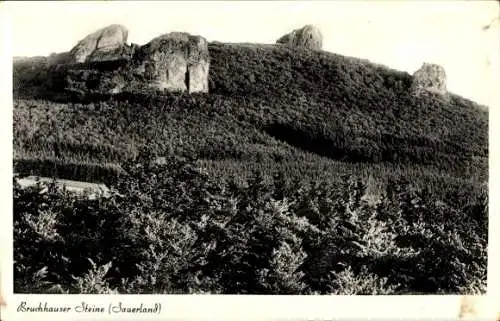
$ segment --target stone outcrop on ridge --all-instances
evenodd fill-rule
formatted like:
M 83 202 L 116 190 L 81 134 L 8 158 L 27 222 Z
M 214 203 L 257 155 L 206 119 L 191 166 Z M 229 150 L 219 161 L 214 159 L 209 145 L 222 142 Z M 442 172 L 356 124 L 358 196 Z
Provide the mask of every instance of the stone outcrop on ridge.
M 319 29 L 312 25 L 307 25 L 299 29 L 294 30 L 278 39 L 276 43 L 287 45 L 293 47 L 297 47 L 315 50 L 319 50 L 322 49 L 323 41 L 323 37 Z

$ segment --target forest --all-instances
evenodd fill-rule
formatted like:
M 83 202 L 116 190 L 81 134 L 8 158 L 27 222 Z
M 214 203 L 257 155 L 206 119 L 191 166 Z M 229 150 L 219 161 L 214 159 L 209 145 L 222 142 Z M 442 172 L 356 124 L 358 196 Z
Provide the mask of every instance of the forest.
M 412 75 L 364 60 L 321 51 L 304 50 L 277 45 L 214 43 L 209 44 L 210 57 L 209 94 L 128 91 L 112 95 L 103 94 L 73 95 L 90 82 L 105 81 L 98 76 L 116 67 L 97 65 L 75 73 L 72 83 L 65 83 L 44 57 L 14 62 L 14 93 L 13 126 L 15 292 L 44 293 L 152 293 L 341 294 L 480 293 L 485 290 L 488 202 L 488 109 L 450 92 L 445 98 L 431 93 L 417 97 L 410 92 Z M 112 197 L 94 200 L 72 194 L 53 185 L 21 188 L 15 180 L 30 175 L 103 183 L 114 191 Z

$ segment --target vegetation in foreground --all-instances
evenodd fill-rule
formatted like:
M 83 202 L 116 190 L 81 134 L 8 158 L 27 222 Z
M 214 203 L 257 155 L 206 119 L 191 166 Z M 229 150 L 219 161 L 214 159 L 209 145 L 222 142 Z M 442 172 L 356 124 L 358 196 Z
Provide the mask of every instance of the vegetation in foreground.
M 115 181 L 115 193 L 109 198 L 92 200 L 76 196 L 52 186 L 21 189 L 16 185 L 14 190 L 15 236 L 15 292 L 28 293 L 173 293 L 266 294 L 408 294 L 412 293 L 463 294 L 482 293 L 486 286 L 487 195 L 486 190 L 474 205 L 459 207 L 452 203 L 436 202 L 425 189 L 416 189 L 409 182 L 391 181 L 381 196 L 375 199 L 367 197 L 366 186 L 360 179 L 347 176 L 335 181 L 325 181 L 310 185 L 290 181 L 280 174 L 267 184 L 258 173 L 245 184 L 215 182 L 193 164 L 179 159 L 170 159 L 165 165 L 159 165 L 146 161 L 125 166 L 131 176 Z

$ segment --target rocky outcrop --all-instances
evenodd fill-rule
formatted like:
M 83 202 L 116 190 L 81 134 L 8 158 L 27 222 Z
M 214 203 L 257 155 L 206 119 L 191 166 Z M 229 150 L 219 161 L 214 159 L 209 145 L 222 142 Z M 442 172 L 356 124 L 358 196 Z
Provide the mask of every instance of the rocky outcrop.
M 134 58 L 134 65 L 133 74 L 143 77 L 147 80 L 147 83 L 150 88 L 173 91 L 204 92 L 208 92 L 209 51 L 206 39 L 202 37 L 179 32 L 173 32 L 153 39 L 147 44 L 140 48 Z
M 416 71 L 413 75 L 412 90 L 415 94 L 420 94 L 424 92 L 431 92 L 445 95 L 447 91 L 446 84 L 446 73 L 443 67 L 439 65 L 435 64 L 428 63 L 424 63 L 420 69 Z
M 319 29 L 312 25 L 307 25 L 299 29 L 294 30 L 290 33 L 283 36 L 277 40 L 277 43 L 287 45 L 293 47 L 297 47 L 315 50 L 319 50 L 322 49 L 322 45 L 323 39 L 322 35 Z
M 143 46 L 126 44 L 128 32 L 126 28 L 120 25 L 112 25 L 96 31 L 83 39 L 68 53 L 52 54 L 46 61 L 47 68 L 46 84 L 55 92 L 59 92 L 68 99 L 81 99 L 87 96 L 116 94 L 126 91 L 141 91 L 156 90 L 177 91 L 193 93 L 198 92 L 208 93 L 209 56 L 208 44 L 205 38 L 181 32 L 173 32 L 155 38 Z
M 128 31 L 123 25 L 114 24 L 98 30 L 90 34 L 83 39 L 79 41 L 77 45 L 70 51 L 71 62 L 76 63 L 81 63 L 93 61 L 101 61 L 117 59 L 121 58 L 124 55 L 130 54 L 130 48 L 126 44 L 128 36 Z

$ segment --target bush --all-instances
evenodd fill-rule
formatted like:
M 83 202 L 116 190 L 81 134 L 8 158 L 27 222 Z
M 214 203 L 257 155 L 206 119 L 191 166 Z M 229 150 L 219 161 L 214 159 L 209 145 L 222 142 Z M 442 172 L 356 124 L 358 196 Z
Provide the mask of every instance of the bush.
M 22 189 L 16 183 L 14 190 L 15 291 L 39 293 L 167 293 L 272 294 L 392 294 L 424 293 L 469 294 L 485 291 L 487 227 L 483 222 L 488 213 L 483 205 L 475 207 L 475 214 L 451 204 L 438 203 L 424 191 L 402 181 L 392 181 L 376 201 L 365 200 L 366 184 L 358 178 L 346 176 L 336 181 L 325 181 L 312 184 L 288 182 L 278 175 L 270 181 L 257 174 L 243 185 L 228 181 L 215 181 L 188 160 L 172 157 L 160 165 L 146 159 L 123 165 L 129 176 L 118 179 L 112 188 L 115 192 L 110 198 L 90 200 L 70 194 L 52 185 Z

